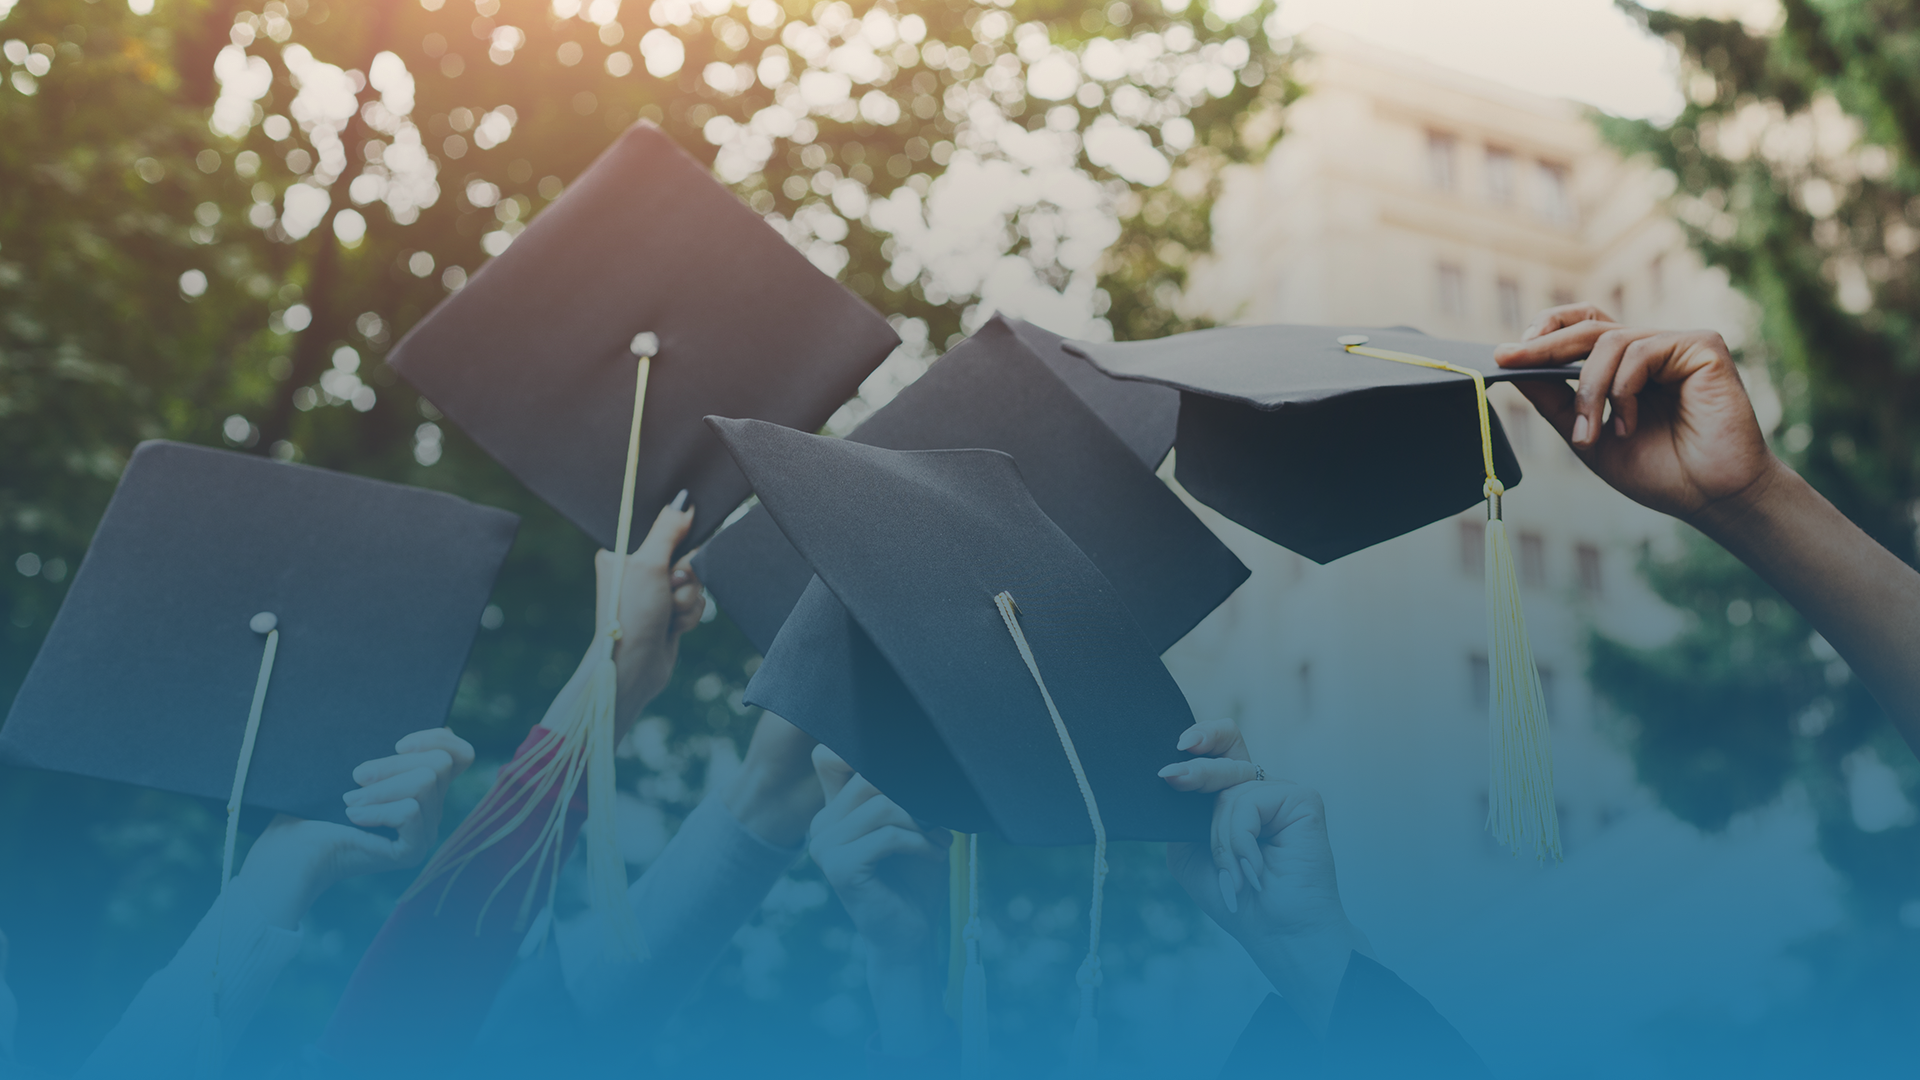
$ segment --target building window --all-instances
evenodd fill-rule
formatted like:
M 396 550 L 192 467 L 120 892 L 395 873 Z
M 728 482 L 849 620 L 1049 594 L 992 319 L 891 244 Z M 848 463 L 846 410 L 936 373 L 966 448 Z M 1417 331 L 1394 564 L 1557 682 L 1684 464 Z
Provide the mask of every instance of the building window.
M 1473 654 L 1468 659 L 1471 698 L 1475 708 L 1484 711 L 1490 709 L 1491 701 L 1491 690 L 1490 667 L 1488 659 L 1485 655 Z
M 1439 307 L 1443 314 L 1456 317 L 1464 317 L 1467 313 L 1466 287 L 1464 270 L 1456 264 L 1441 262 L 1437 268 Z
M 1523 586 L 1536 588 L 1545 586 L 1547 577 L 1544 540 L 1538 533 L 1522 530 L 1519 534 L 1519 545 L 1518 558 L 1520 579 Z
M 1575 549 L 1578 579 L 1581 591 L 1589 597 L 1598 598 L 1603 592 L 1602 558 L 1600 549 L 1595 545 L 1587 543 L 1579 543 Z
M 1496 205 L 1507 206 L 1513 203 L 1516 192 L 1515 158 L 1510 150 L 1489 146 L 1486 151 L 1486 178 L 1488 199 Z
M 1557 225 L 1571 225 L 1574 219 L 1569 170 L 1563 165 L 1541 162 L 1538 167 L 1540 204 L 1541 215 L 1548 221 Z
M 1499 313 L 1503 326 L 1513 330 L 1523 329 L 1525 324 L 1519 285 L 1515 280 L 1502 278 L 1497 282 L 1497 290 Z
M 1428 181 L 1436 190 L 1453 191 L 1455 187 L 1456 170 L 1455 166 L 1456 140 L 1451 134 L 1430 131 L 1427 137 Z
M 1465 518 L 1460 521 L 1460 570 L 1466 577 L 1477 579 L 1483 578 L 1485 573 L 1485 522 L 1476 518 Z

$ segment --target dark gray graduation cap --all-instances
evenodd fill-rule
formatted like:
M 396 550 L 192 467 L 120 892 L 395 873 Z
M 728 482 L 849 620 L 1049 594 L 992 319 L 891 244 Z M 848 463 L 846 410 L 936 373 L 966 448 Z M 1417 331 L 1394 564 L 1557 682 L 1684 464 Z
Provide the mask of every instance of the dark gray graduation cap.
M 1013 456 L 1035 501 L 1114 584 L 1155 653 L 1168 649 L 1228 597 L 1248 575 L 1248 570 L 1151 471 L 1172 444 L 1179 394 L 1148 383 L 1111 378 L 1062 347 L 1062 339 L 1036 327 L 996 316 L 852 432 L 851 441 L 898 450 L 990 448 Z M 814 573 L 763 507 L 756 507 L 713 538 L 695 558 L 696 569 L 720 606 L 765 654 Z
M 1485 478 L 1473 380 L 1461 375 L 1347 352 L 1338 339 L 1360 335 L 1373 348 L 1414 354 L 1480 371 L 1488 381 L 1577 378 L 1577 366 L 1508 371 L 1495 366 L 1489 345 L 1442 340 L 1408 329 L 1283 325 L 1211 329 L 1149 341 L 1119 343 L 1069 342 L 1067 346 L 1113 376 L 1147 381 L 1181 390 L 1175 476 L 1195 498 L 1257 533 L 1321 564 L 1450 516 L 1480 502 Z M 1495 468 L 1507 489 L 1518 484 L 1522 473 L 1496 415 L 1491 420 Z
M 933 824 L 969 832 L 996 832 L 1017 844 L 1081 844 L 1093 839 L 1087 809 L 1041 695 L 995 603 L 997 593 L 1010 592 L 1036 662 L 1077 748 L 1112 840 L 1192 840 L 1206 832 L 1211 800 L 1173 791 L 1156 774 L 1164 765 L 1186 758 L 1173 745 L 1192 720 L 1191 709 L 1112 584 L 1033 499 L 1012 456 L 985 449 L 900 451 L 803 434 L 762 422 L 714 419 L 710 421 L 747 473 L 772 518 L 816 573 L 749 685 L 746 700 L 785 717 L 833 749 L 908 811 Z
M 0 732 L 0 755 L 11 762 L 227 801 L 262 660 L 264 638 L 251 627 L 260 613 L 271 613 L 280 636 L 245 791 L 247 806 L 345 823 L 342 795 L 354 786 L 351 772 L 362 761 L 389 755 L 402 735 L 444 723 L 493 582 L 517 530 L 517 516 L 438 493 L 197 446 L 148 441 L 133 454 L 72 585 Z
M 744 479 L 701 421 L 709 413 L 765 419 L 807 430 L 817 430 L 897 344 L 897 335 L 873 309 L 824 274 L 658 129 L 644 122 L 631 128 L 498 256 L 418 324 L 396 348 L 389 362 L 462 429 L 546 501 L 608 549 L 614 544 L 636 377 L 635 348 L 657 348 L 648 383 L 631 540 L 637 546 L 659 509 L 684 487 L 698 510 L 687 547 L 707 536 L 749 493 Z

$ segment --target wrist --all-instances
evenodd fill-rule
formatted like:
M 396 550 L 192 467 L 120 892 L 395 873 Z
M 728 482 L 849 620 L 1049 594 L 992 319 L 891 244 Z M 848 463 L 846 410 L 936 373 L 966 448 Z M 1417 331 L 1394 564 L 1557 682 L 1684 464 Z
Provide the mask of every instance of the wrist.
M 1248 951 L 1278 993 L 1317 1034 L 1325 1032 L 1352 953 L 1370 954 L 1371 948 L 1363 934 L 1345 920 L 1323 926 L 1265 937 L 1248 943 Z
M 1782 512 L 1802 487 L 1809 491 L 1801 477 L 1776 456 L 1768 452 L 1764 464 L 1752 480 L 1739 490 L 1706 503 L 1684 519 L 1691 525 L 1723 546 L 1735 549 L 1746 546 L 1774 529 L 1783 516 Z
M 883 952 L 868 944 L 867 979 L 879 1028 L 881 1050 L 888 1054 L 903 1057 L 922 1057 L 935 1055 L 943 1041 L 944 1025 L 933 965 L 921 956 Z
M 804 839 L 813 814 L 818 808 L 817 782 L 810 767 L 804 772 L 753 761 L 750 756 L 723 795 L 723 802 L 738 824 L 766 844 L 780 848 L 794 847 Z
M 311 906 L 333 883 L 333 876 L 327 871 L 331 861 L 324 853 L 302 851 L 298 845 L 281 844 L 270 828 L 255 844 L 242 868 L 228 886 L 235 899 L 251 904 L 269 925 L 288 930 L 297 930 Z

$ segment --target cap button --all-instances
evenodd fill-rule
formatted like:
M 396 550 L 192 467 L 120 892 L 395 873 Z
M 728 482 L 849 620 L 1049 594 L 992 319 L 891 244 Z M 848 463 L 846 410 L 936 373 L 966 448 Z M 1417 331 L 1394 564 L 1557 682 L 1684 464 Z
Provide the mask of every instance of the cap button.
M 277 617 L 274 613 L 263 611 L 253 616 L 249 623 L 250 629 L 257 634 L 265 634 L 277 629 Z
M 649 358 L 657 355 L 659 348 L 659 340 L 656 333 L 648 331 L 644 331 L 634 335 L 629 346 L 630 353 L 637 357 Z
M 1344 347 L 1349 347 L 1367 344 L 1370 338 L 1366 335 L 1358 334 L 1342 335 L 1336 339 L 1336 343 Z

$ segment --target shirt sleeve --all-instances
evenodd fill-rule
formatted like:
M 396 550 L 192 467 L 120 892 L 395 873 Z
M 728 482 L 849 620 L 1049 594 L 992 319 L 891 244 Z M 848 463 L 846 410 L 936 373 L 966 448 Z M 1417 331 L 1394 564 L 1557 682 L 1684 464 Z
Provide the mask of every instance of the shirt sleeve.
M 106 1080 L 129 1076 L 165 1078 L 199 1076 L 204 1067 L 203 1055 L 214 1048 L 223 1057 L 230 1053 L 256 1015 L 285 966 L 300 952 L 301 933 L 274 926 L 240 894 L 226 893 L 216 901 L 166 967 L 148 979 L 118 1022 L 79 1070 L 81 1080 Z
M 596 946 L 597 927 L 590 918 L 558 925 L 546 946 L 520 964 L 496 1003 L 480 1040 L 482 1055 L 490 1060 L 550 1060 L 556 1046 L 610 1063 L 632 1054 L 691 997 L 710 968 L 802 849 L 769 844 L 741 825 L 716 793 L 701 801 L 645 873 L 628 888 L 628 899 L 648 947 L 648 955 L 638 963 L 618 960 Z
M 1438 1080 L 1481 1080 L 1490 1074 L 1482 1061 L 1460 1034 L 1425 999 L 1386 968 L 1356 952 L 1350 956 L 1324 1037 L 1317 1036 L 1278 995 L 1268 995 L 1245 1028 L 1221 1074 L 1222 1078 L 1265 1077 L 1311 1080 L 1352 1080 L 1416 1076 Z
M 458 1060 L 470 1045 L 511 970 L 517 950 L 528 931 L 522 905 L 530 890 L 542 898 L 557 865 L 564 862 L 587 816 L 584 791 L 578 792 L 564 812 L 560 858 L 535 865 L 522 861 L 531 852 L 558 803 L 558 788 L 545 792 L 513 832 L 480 853 L 457 873 L 435 879 L 395 908 L 356 969 L 317 1048 L 320 1056 L 348 1067 L 374 1072 L 408 1073 Z M 536 725 L 495 785 L 524 783 L 539 772 L 539 762 L 518 765 L 548 732 Z

